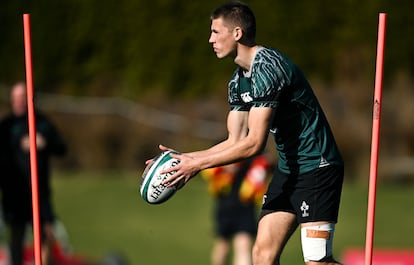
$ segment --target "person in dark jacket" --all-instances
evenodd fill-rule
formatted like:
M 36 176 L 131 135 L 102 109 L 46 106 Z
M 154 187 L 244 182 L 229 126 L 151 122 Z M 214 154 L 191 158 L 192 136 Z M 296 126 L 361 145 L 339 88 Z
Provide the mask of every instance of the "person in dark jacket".
M 10 93 L 11 113 L 2 119 L 0 123 L 0 161 L 2 168 L 0 180 L 2 199 L 3 218 L 10 229 L 10 248 L 12 265 L 23 265 L 23 249 L 26 230 L 27 226 L 32 224 L 32 202 L 30 158 L 30 146 L 28 126 L 27 103 L 26 88 L 25 84 L 20 82 L 13 86 Z M 50 257 L 50 247 L 53 241 L 53 224 L 55 220 L 55 214 L 52 206 L 50 180 L 50 157 L 53 155 L 63 156 L 66 152 L 66 145 L 62 138 L 55 127 L 46 116 L 35 110 L 36 130 L 37 162 L 39 203 L 39 207 L 42 236 L 42 256 L 43 264 L 47 265 L 51 262 Z

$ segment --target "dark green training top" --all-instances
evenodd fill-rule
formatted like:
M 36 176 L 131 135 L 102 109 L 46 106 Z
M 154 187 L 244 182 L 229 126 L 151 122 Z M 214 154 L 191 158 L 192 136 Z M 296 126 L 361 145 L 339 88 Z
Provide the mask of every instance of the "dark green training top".
M 290 59 L 277 50 L 259 46 L 249 72 L 245 72 L 239 66 L 234 73 L 229 83 L 229 101 L 231 111 L 248 111 L 253 107 L 269 107 L 275 110 L 269 129 L 274 136 L 278 153 L 278 166 L 281 171 L 288 174 L 301 174 L 317 168 L 333 164 L 343 164 L 342 158 L 325 115 L 310 85 L 298 67 L 292 63 Z

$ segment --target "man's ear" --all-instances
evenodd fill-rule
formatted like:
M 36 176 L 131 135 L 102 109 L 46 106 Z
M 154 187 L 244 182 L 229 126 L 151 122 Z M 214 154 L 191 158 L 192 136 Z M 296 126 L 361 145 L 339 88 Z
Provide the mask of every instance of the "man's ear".
M 242 27 L 235 27 L 233 30 L 233 37 L 234 37 L 236 41 L 238 41 L 242 38 L 243 34 L 243 32 L 241 28 Z

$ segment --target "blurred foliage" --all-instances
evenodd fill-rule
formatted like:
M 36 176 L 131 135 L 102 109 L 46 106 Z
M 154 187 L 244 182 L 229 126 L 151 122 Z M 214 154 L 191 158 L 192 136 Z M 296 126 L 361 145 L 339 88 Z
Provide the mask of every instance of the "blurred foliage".
M 225 63 L 218 63 L 208 43 L 211 10 L 223 1 L 194 1 L 172 0 L 134 1 L 121 0 L 104 2 L 95 0 L 25 1 L 2 0 L 0 4 L 0 34 L 2 41 L 0 48 L 0 57 L 4 63 L 0 65 L 0 82 L 9 83 L 24 76 L 24 63 L 22 13 L 30 13 L 31 17 L 35 80 L 41 90 L 84 95 L 120 95 L 137 98 L 142 94 L 159 88 L 168 94 L 191 97 L 201 92 L 210 94 L 223 87 L 233 66 L 227 59 Z M 386 12 L 389 18 L 388 25 L 386 70 L 389 76 L 402 69 L 412 70 L 414 61 L 414 36 L 410 31 L 410 15 L 414 2 L 407 0 L 393 2 L 382 0 L 361 1 L 349 0 L 338 1 L 333 4 L 327 0 L 263 1 L 246 0 L 256 13 L 258 24 L 258 43 L 278 48 L 290 55 L 308 74 L 329 81 L 357 76 L 371 79 L 374 68 L 378 16 L 378 12 Z
M 177 0 L 129 1 L 66 0 L 54 1 L 49 0 L 25 1 L 0 0 L 0 88 L 8 86 L 25 77 L 22 17 L 22 13 L 30 13 L 35 86 L 38 91 L 81 96 L 118 96 L 160 107 L 167 111 L 222 121 L 225 127 L 226 97 L 226 83 L 235 66 L 231 60 L 218 61 L 208 42 L 210 31 L 209 12 L 224 1 L 191 1 Z M 345 158 L 349 175 L 367 175 L 371 133 L 372 109 L 379 13 L 387 12 L 387 27 L 384 78 L 384 101 L 381 152 L 387 156 L 411 156 L 414 152 L 414 124 L 406 121 L 411 119 L 414 94 L 414 35 L 412 31 L 411 9 L 414 5 L 412 0 L 389 1 L 383 0 L 355 1 L 301 0 L 293 1 L 245 0 L 255 12 L 258 26 L 257 39 L 259 44 L 280 49 L 291 57 L 307 74 L 326 112 Z M 72 153 L 66 163 L 73 167 L 111 168 L 116 167 L 135 167 L 157 152 L 157 144 L 164 143 L 180 150 L 191 150 L 204 147 L 211 143 L 183 135 L 172 135 L 136 124 L 132 125 L 116 117 L 84 117 L 56 113 L 59 126 L 71 142 Z M 207 111 L 198 111 L 201 103 L 214 106 Z

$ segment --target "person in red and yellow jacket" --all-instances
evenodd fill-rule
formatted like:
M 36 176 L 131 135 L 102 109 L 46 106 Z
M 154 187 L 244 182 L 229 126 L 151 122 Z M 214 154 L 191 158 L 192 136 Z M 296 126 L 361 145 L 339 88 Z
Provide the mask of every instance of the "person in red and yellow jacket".
M 261 204 L 263 195 L 267 187 L 267 182 L 270 176 L 271 166 L 268 160 L 263 154 L 244 161 L 224 166 L 206 169 L 201 172 L 203 178 L 208 181 L 208 191 L 215 198 L 214 214 L 215 240 L 211 256 L 212 265 L 226 265 L 233 245 L 234 260 L 233 264 L 238 265 L 251 264 L 252 260 L 251 255 L 251 250 L 257 228 L 257 206 Z

